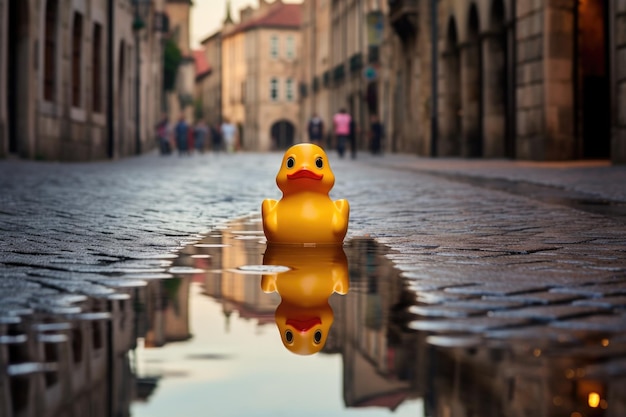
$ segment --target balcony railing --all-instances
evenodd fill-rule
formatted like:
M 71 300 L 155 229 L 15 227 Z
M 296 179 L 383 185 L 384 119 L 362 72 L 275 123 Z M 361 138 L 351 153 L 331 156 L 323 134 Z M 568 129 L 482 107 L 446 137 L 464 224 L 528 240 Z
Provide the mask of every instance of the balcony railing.
M 415 36 L 417 30 L 418 0 L 388 0 L 389 12 L 389 21 L 401 39 L 406 39 Z
M 341 81 L 344 78 L 345 74 L 345 66 L 344 64 L 340 64 L 336 66 L 335 66 L 333 70 L 333 80 L 337 82 L 337 81 Z
M 319 90 L 320 86 L 320 80 L 317 76 L 313 78 L 312 83 L 312 90 L 313 92 L 317 92 Z
M 379 55 L 379 49 L 380 49 L 378 45 L 370 45 L 368 48 L 368 63 L 373 64 L 378 63 L 380 58 Z
M 352 73 L 359 72 L 363 67 L 363 58 L 362 53 L 355 53 L 355 54 L 351 56 L 349 60 L 349 64 L 350 72 Z
M 330 86 L 331 76 L 331 72 L 332 71 L 328 70 L 323 73 L 323 85 L 326 87 Z

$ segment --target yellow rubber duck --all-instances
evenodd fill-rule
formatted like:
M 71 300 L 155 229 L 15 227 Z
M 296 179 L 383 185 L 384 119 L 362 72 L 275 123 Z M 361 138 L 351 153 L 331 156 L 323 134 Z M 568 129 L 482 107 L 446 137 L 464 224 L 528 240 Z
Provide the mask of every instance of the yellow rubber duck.
M 335 177 L 330 167 L 327 155 L 321 147 L 308 143 L 301 143 L 291 147 L 285 152 L 281 167 L 276 177 L 277 186 L 284 193 L 280 201 L 267 199 L 262 202 L 262 214 L 263 228 L 267 241 L 271 243 L 315 245 L 320 244 L 341 244 L 347 232 L 349 217 L 349 202 L 344 199 L 333 201 L 328 194 L 334 185 Z
M 309 355 L 319 352 L 325 344 L 334 318 L 333 311 L 328 302 L 328 298 L 334 293 L 345 294 L 349 291 L 349 278 L 347 258 L 341 245 L 331 245 L 296 248 L 290 246 L 268 244 L 263 260 L 263 265 L 276 265 L 289 267 L 289 271 L 263 275 L 261 282 L 262 290 L 267 293 L 277 292 L 281 296 L 281 301 L 275 312 L 275 320 L 284 346 L 293 353 L 301 355 Z

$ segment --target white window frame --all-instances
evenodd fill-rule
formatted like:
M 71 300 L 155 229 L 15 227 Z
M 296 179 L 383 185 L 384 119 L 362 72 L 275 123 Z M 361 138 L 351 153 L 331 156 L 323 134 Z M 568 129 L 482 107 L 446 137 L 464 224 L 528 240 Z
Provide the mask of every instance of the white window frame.
M 287 101 L 294 101 L 295 99 L 294 83 L 292 78 L 289 78 L 285 80 L 285 97 Z
M 270 80 L 269 93 L 269 97 L 270 101 L 275 102 L 279 101 L 280 95 L 279 83 L 279 79 L 276 77 L 271 77 Z
M 270 38 L 270 56 L 272 59 L 276 59 L 279 57 L 280 53 L 280 44 L 278 35 L 271 35 Z
M 286 39 L 286 57 L 291 60 L 295 58 L 295 39 L 293 35 L 289 35 Z

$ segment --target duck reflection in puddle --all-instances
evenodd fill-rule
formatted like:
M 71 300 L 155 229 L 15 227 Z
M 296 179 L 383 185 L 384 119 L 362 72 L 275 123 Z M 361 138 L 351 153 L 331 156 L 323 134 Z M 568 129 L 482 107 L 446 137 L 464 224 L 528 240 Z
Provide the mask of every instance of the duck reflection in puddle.
M 263 265 L 288 266 L 289 271 L 262 275 L 261 288 L 266 293 L 276 292 L 281 296 L 281 301 L 275 312 L 275 319 L 284 346 L 291 352 L 301 355 L 309 355 L 319 352 L 323 347 L 334 319 L 333 311 L 327 299 L 334 293 L 345 295 L 349 289 L 349 278 L 347 257 L 341 245 L 326 245 L 314 247 L 297 247 L 289 245 L 276 245 L 268 244 L 263 259 Z

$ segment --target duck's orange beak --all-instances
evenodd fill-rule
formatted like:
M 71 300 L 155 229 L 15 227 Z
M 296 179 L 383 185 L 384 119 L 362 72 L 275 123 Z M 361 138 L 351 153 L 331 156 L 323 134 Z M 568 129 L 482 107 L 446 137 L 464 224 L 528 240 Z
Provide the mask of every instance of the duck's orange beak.
M 314 326 L 321 325 L 321 320 L 317 316 L 313 318 L 300 320 L 292 319 L 287 319 L 286 324 L 293 327 L 301 333 L 303 333 L 309 330 Z
M 295 172 L 290 174 L 287 174 L 287 178 L 290 180 L 297 179 L 304 179 L 302 178 L 317 180 L 322 180 L 323 176 L 323 174 L 318 174 L 312 171 L 305 168 L 302 168 Z

